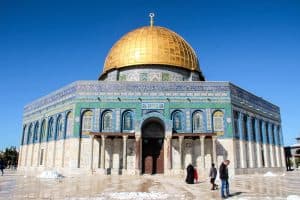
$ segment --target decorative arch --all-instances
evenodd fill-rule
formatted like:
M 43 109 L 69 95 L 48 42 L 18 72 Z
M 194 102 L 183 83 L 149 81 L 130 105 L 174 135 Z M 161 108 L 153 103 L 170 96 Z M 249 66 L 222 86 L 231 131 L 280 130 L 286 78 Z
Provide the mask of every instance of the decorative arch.
M 53 137 L 54 133 L 54 120 L 52 116 L 49 120 L 48 125 L 48 130 L 47 139 L 49 139 Z
M 176 132 L 181 132 L 183 129 L 183 115 L 182 111 L 178 110 L 174 111 L 171 115 L 171 118 L 173 122 L 173 131 Z
M 203 111 L 199 110 L 198 110 L 194 112 L 193 111 L 192 118 L 193 119 L 192 122 L 193 132 L 196 133 L 203 132 L 204 128 L 204 120 Z
M 87 110 L 83 112 L 82 115 L 82 123 L 81 121 L 82 125 L 81 123 L 82 130 L 83 132 L 87 132 L 92 131 L 93 117 L 93 111 L 91 110 Z
M 26 131 L 27 125 L 24 125 L 23 128 L 22 138 L 21 143 L 22 145 L 26 143 Z
M 216 110 L 213 114 L 213 131 L 217 133 L 219 135 L 225 134 L 224 133 L 224 113 L 220 110 Z
M 134 129 L 134 120 L 133 111 L 129 110 L 127 110 L 123 112 L 122 117 L 122 131 L 133 131 Z
M 35 124 L 34 130 L 33 141 L 36 142 L 38 141 L 38 136 L 39 138 L 38 134 L 39 124 L 38 120 Z
M 44 120 L 46 119 L 42 120 L 40 132 L 40 141 L 43 141 L 45 139 L 46 133 L 46 120 Z
M 73 121 L 73 115 L 72 111 L 70 111 L 66 114 L 66 118 L 65 123 L 66 121 L 65 129 L 65 133 L 66 137 L 70 137 L 72 135 Z
M 63 120 L 61 115 L 60 114 L 57 118 L 56 123 L 56 135 L 55 139 L 60 138 L 63 136 Z
M 111 110 L 107 110 L 103 112 L 101 119 L 101 128 L 103 132 L 111 132 L 113 129 L 113 112 Z
M 32 143 L 33 135 L 32 130 L 33 132 L 32 128 L 33 130 L 33 126 L 32 122 L 29 126 L 28 130 L 27 139 L 27 143 L 28 145 L 31 141 Z

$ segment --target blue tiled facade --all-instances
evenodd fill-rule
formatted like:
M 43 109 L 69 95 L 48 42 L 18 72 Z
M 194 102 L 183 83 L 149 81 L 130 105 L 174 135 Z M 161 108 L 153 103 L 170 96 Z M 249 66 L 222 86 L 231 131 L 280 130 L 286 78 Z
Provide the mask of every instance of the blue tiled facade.
M 228 82 L 202 82 L 198 81 L 186 82 L 125 82 L 81 81 L 77 81 L 29 104 L 24 109 L 24 127 L 28 127 L 38 121 L 40 122 L 45 119 L 48 124 L 51 117 L 54 121 L 54 133 L 56 136 L 56 120 L 58 116 L 66 117 L 66 113 L 73 109 L 74 114 L 74 120 L 73 133 L 70 137 L 80 137 L 80 133 L 82 113 L 86 110 L 91 110 L 94 114 L 92 131 L 101 132 L 101 117 L 103 113 L 108 110 L 112 111 L 112 128 L 111 132 L 121 132 L 122 118 L 123 113 L 127 110 L 131 110 L 134 114 L 135 132 L 138 132 L 142 121 L 143 117 L 149 113 L 155 113 L 161 116 L 168 128 L 166 131 L 172 131 L 173 126 L 172 119 L 172 112 L 177 111 L 182 112 L 182 129 L 178 132 L 183 133 L 193 133 L 192 115 L 196 111 L 202 111 L 204 127 L 202 133 L 213 133 L 213 114 L 217 109 L 223 112 L 224 133 L 219 135 L 220 138 L 234 138 L 234 121 L 232 113 L 239 112 L 238 126 L 239 138 L 245 140 L 253 140 L 253 133 L 251 131 L 250 120 L 252 119 L 261 121 L 263 125 L 263 135 L 262 142 L 267 144 L 265 124 L 275 127 L 268 132 L 274 131 L 278 144 L 282 144 L 281 136 L 275 133 L 280 133 L 280 112 L 278 107 Z M 252 134 L 245 139 L 245 131 L 246 127 Z M 249 117 L 247 124 L 243 126 L 243 117 Z M 47 125 L 47 141 L 53 140 L 54 136 L 48 138 L 49 128 Z M 25 129 L 24 134 L 28 136 L 29 128 Z M 29 143 L 36 142 L 30 138 L 27 140 Z M 62 136 L 56 140 L 65 138 L 67 136 Z M 142 107 L 150 104 L 150 108 Z M 257 139 L 260 139 L 258 133 L 256 133 Z M 58 110 L 55 114 L 48 114 L 54 112 Z M 256 126 L 254 130 L 260 130 Z

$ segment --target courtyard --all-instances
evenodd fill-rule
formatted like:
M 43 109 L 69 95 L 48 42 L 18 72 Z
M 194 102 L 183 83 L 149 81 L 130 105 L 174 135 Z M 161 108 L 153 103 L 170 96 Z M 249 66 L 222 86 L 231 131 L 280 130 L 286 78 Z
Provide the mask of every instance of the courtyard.
M 184 177 L 180 176 L 149 175 L 137 176 L 109 176 L 93 175 L 77 177 L 68 177 L 52 179 L 41 178 L 30 176 L 26 176 L 19 174 L 15 171 L 6 170 L 4 176 L 0 176 L 0 199 L 77 199 L 81 200 L 88 199 L 164 199 L 220 199 L 220 190 L 210 191 L 209 179 L 204 179 L 193 185 L 189 185 L 184 182 Z M 300 199 L 300 171 L 296 172 L 287 172 L 283 174 L 271 174 L 271 176 L 263 176 L 262 174 L 248 175 L 238 175 L 230 178 L 230 189 L 233 196 L 227 199 L 287 199 L 289 200 Z

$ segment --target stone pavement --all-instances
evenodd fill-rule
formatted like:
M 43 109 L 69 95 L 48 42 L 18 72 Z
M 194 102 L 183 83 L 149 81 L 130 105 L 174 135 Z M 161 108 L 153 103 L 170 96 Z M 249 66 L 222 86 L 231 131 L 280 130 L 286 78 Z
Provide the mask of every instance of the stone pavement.
M 173 177 L 169 176 L 157 175 L 152 176 L 148 175 L 138 176 L 108 176 L 94 175 L 78 177 L 55 179 L 44 179 L 33 177 L 25 177 L 13 171 L 6 171 L 5 175 L 0 177 L 0 199 L 71 199 L 73 200 L 78 199 L 82 200 L 87 199 L 162 199 L 220 199 L 220 190 L 215 191 L 211 191 L 208 179 L 204 180 L 200 180 L 200 183 L 192 185 L 185 184 L 184 177 L 178 176 Z M 262 175 L 240 175 L 230 179 L 230 189 L 233 196 L 229 199 L 288 199 L 292 199 L 292 195 L 297 195 L 296 197 L 300 198 L 300 172 L 286 172 L 284 176 L 281 173 L 274 177 L 265 177 Z

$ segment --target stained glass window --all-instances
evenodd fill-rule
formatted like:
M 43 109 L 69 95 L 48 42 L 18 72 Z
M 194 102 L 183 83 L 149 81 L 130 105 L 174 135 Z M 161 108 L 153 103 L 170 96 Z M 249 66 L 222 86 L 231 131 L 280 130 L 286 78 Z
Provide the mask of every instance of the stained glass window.
M 223 112 L 219 111 L 215 111 L 217 112 L 214 112 L 213 117 L 213 127 L 215 132 L 223 132 L 224 130 L 224 116 Z
M 92 129 L 92 121 L 93 115 L 92 111 L 88 111 L 84 112 L 82 120 L 82 130 L 85 131 L 91 131 Z
M 182 130 L 182 113 L 179 111 L 175 111 L 177 112 L 174 112 L 172 117 L 173 121 L 173 129 L 176 131 Z
M 203 131 L 203 113 L 200 111 L 196 111 L 193 115 L 193 132 L 199 132 Z
M 111 131 L 112 129 L 112 112 L 110 111 L 108 111 L 104 113 L 102 117 L 102 130 L 105 131 Z
M 133 113 L 130 111 L 128 111 L 124 113 L 123 118 L 123 130 L 128 131 L 133 130 Z

